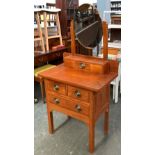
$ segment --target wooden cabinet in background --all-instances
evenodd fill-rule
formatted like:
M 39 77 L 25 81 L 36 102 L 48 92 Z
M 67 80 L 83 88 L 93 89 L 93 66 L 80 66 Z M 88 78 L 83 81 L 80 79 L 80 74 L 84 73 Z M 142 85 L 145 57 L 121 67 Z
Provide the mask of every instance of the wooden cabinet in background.
M 111 24 L 117 24 L 121 25 L 121 15 L 111 15 Z
M 114 26 L 111 26 L 110 31 L 111 34 L 110 39 L 111 42 L 117 41 L 121 41 L 121 0 L 110 0 L 111 4 L 111 9 L 112 13 L 111 14 L 111 25 L 112 25 Z
M 75 10 L 78 8 L 79 4 L 79 0 L 56 0 L 56 8 L 60 8 L 61 10 L 60 14 L 59 15 L 61 27 L 61 32 L 63 37 L 67 37 L 68 35 L 69 30 L 70 32 L 69 26 L 70 28 L 70 22 L 74 15 Z

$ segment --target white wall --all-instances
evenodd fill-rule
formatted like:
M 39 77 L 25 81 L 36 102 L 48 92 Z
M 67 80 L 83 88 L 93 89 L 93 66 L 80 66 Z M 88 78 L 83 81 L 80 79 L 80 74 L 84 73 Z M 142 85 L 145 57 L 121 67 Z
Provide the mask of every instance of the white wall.
M 55 3 L 55 0 L 33 0 L 34 2 L 34 4 L 39 4 L 37 5 L 41 4 L 39 5 L 44 4 L 48 2 L 51 3 Z
M 110 0 L 97 0 L 97 6 L 100 16 L 102 19 L 103 21 L 103 15 L 104 11 L 110 11 Z M 110 14 L 106 14 L 106 20 L 109 24 L 110 22 Z
M 43 4 L 47 2 L 54 3 L 55 3 L 55 0 L 33 0 L 35 4 L 39 4 L 37 3 L 42 4 Z M 84 3 L 89 3 L 90 4 L 97 3 L 97 0 L 79 0 L 79 5 L 80 5 Z
M 83 4 L 84 3 L 89 3 L 90 4 L 97 3 L 97 0 L 79 0 L 79 5 Z

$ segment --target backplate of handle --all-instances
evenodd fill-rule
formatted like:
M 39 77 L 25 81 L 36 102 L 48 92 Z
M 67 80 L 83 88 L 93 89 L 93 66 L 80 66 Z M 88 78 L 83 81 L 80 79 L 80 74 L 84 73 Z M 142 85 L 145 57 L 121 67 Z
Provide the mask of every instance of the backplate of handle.
M 79 104 L 77 104 L 76 103 L 75 108 L 77 112 L 81 112 L 82 110 Z
M 81 94 L 79 90 L 76 90 L 75 92 L 75 96 L 78 97 L 82 96 L 81 95 Z
M 59 90 L 59 85 L 55 84 L 54 85 L 53 89 L 56 91 Z
M 59 104 L 60 102 L 61 101 L 57 98 L 53 98 L 55 99 L 53 100 L 55 104 Z
M 80 63 L 80 69 L 84 69 L 86 67 L 85 63 Z

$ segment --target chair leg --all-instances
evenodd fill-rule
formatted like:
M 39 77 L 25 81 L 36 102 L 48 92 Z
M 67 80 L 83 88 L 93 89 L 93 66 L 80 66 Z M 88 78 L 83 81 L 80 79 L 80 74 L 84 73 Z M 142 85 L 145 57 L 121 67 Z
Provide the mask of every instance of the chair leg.
M 117 77 L 116 79 L 115 92 L 115 103 L 119 102 L 118 101 L 118 91 L 119 81 Z
M 115 98 L 115 85 L 113 85 L 113 101 Z
M 41 90 L 42 100 L 44 104 L 44 84 L 43 80 L 40 80 L 40 84 Z
M 119 81 L 120 85 L 119 83 L 120 87 L 120 95 L 121 93 L 121 80 Z

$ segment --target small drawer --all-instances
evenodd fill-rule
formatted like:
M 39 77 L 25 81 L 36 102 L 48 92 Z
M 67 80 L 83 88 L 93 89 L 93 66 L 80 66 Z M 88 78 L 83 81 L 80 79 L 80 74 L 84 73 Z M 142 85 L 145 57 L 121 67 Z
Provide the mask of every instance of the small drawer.
M 59 93 L 65 95 L 66 95 L 66 85 L 65 84 L 53 81 L 50 81 L 50 85 L 49 90 L 51 91 L 55 91 L 53 92 Z
M 80 99 L 78 100 L 89 102 L 89 91 L 82 89 L 70 86 L 68 86 L 68 96 L 73 98 Z
M 65 95 L 66 93 L 66 88 L 65 84 L 60 83 L 58 82 L 52 81 L 52 90 L 55 92 Z
M 71 100 L 64 99 L 56 95 L 57 96 L 53 95 L 50 94 L 48 97 L 48 101 L 52 104 L 59 106 L 60 106 L 69 110 L 71 110 L 78 113 L 85 115 L 87 115 L 88 117 L 89 113 L 89 105 L 80 101 L 79 102 L 75 101 L 71 101 Z

